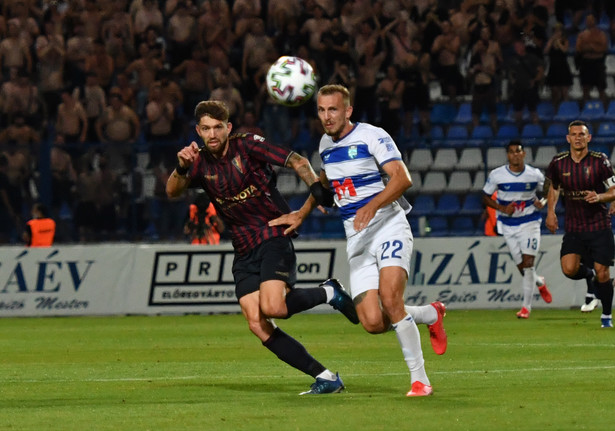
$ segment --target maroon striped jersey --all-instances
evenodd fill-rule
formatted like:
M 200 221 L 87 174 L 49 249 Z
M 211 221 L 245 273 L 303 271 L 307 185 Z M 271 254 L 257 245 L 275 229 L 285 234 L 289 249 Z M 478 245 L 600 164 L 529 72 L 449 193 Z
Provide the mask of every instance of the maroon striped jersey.
M 552 187 L 560 188 L 560 193 L 565 209 L 565 232 L 590 232 L 611 229 L 611 218 L 607 213 L 607 207 L 605 203 L 598 204 L 585 202 L 584 198 L 587 192 L 592 190 L 598 193 L 603 193 L 609 188 L 605 185 L 614 177 L 613 168 L 607 156 L 603 152 L 591 151 L 578 163 L 574 162 L 570 155 L 570 151 L 565 151 L 555 156 L 550 163 L 546 172 L 546 178 L 551 179 Z
M 218 213 L 231 233 L 233 246 L 238 254 L 245 254 L 257 245 L 270 238 L 284 236 L 285 227 L 269 227 L 267 222 L 281 215 L 290 212 L 290 208 L 276 187 L 276 176 L 273 166 L 284 166 L 293 151 L 266 141 L 263 137 L 249 133 L 229 135 L 229 147 L 227 153 L 220 159 L 215 158 L 203 148 L 188 174 L 190 181 L 189 187 L 200 187 L 208 194 Z

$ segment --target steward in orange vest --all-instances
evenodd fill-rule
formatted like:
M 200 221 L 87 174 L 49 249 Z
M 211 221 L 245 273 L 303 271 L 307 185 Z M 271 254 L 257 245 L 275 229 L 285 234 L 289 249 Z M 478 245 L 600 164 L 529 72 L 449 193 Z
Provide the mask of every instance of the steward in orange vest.
M 214 245 L 220 243 L 220 234 L 224 229 L 224 224 L 218 216 L 214 207 L 205 193 L 200 193 L 195 199 L 195 203 L 190 205 L 189 217 L 184 228 L 184 233 L 190 236 L 192 244 L 206 244 Z
M 490 207 L 486 207 L 486 218 L 485 223 L 484 232 L 486 236 L 496 236 L 498 235 L 496 227 L 497 221 L 496 209 Z M 497 199 L 497 190 L 491 195 L 492 199 Z
M 37 203 L 32 207 L 32 217 L 34 218 L 27 222 L 25 230 L 22 237 L 29 247 L 49 247 L 53 245 L 56 227 L 56 223 L 53 219 L 49 218 L 47 210 L 43 204 Z

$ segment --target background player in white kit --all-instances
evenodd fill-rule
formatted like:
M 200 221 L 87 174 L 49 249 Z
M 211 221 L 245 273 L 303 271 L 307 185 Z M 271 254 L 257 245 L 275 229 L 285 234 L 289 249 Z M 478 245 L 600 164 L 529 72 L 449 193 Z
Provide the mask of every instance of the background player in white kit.
M 367 332 L 375 334 L 394 329 L 411 375 L 411 389 L 406 396 L 430 396 L 433 390 L 425 370 L 419 332 L 416 323 L 428 324 L 432 346 L 437 354 L 444 354 L 447 346 L 447 337 L 442 325 L 445 307 L 440 301 L 421 307 L 404 306 L 404 297 L 413 246 L 413 236 L 405 213 L 411 208 L 403 198 L 403 192 L 412 185 L 410 175 L 392 138 L 384 130 L 365 123 L 351 123 L 352 109 L 348 89 L 339 85 L 326 85 L 319 90 L 317 103 L 319 118 L 325 131 L 320 143 L 319 152 L 323 162 L 320 176 L 322 184 L 336 192 L 333 197 L 343 219 L 347 242 L 347 251 L 350 268 L 350 287 L 360 321 Z M 273 225 L 289 225 L 287 233 L 294 231 L 317 205 L 311 196 L 300 210 L 271 221 Z M 381 171 L 389 178 L 385 185 Z
M 542 276 L 537 276 L 534 265 L 535 258 L 540 248 L 540 233 L 542 217 L 539 212 L 545 205 L 537 196 L 537 192 L 542 192 L 544 186 L 545 178 L 540 170 L 524 163 L 526 153 L 520 141 L 514 140 L 508 143 L 506 147 L 508 163 L 491 171 L 483 189 L 483 204 L 497 210 L 497 231 L 504 236 L 513 259 L 522 275 L 523 306 L 517 314 L 518 318 L 528 319 L 531 311 L 534 289 L 537 285 L 541 297 L 548 303 L 552 302 L 552 297 Z M 490 197 L 497 189 L 497 201 Z

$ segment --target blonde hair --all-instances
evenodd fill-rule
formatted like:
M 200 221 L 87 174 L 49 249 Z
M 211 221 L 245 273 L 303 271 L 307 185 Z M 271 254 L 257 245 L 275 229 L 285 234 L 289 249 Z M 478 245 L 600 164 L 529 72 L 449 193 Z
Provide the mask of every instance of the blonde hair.
M 344 103 L 346 106 L 350 106 L 350 92 L 345 86 L 337 84 L 330 84 L 324 86 L 320 88 L 318 92 L 318 96 L 325 95 L 332 95 L 336 93 L 341 93 L 343 98 Z

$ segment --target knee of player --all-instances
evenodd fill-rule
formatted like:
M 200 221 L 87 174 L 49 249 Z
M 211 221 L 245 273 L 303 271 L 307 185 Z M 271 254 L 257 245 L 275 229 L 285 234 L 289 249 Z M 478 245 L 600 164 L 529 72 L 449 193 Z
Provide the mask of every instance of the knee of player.
M 579 270 L 579 266 L 574 266 L 562 265 L 562 271 L 565 276 L 569 278 L 575 279 L 576 276 Z
M 379 334 L 387 331 L 389 326 L 389 325 L 384 322 L 383 318 L 382 313 L 363 314 L 359 312 L 359 319 L 363 327 L 368 333 L 373 334 Z
M 261 311 L 264 315 L 268 317 L 279 318 L 284 318 L 288 315 L 288 311 L 284 302 L 272 301 L 264 301 L 266 302 L 261 302 L 260 307 Z
M 599 268 L 596 272 L 596 279 L 599 283 L 603 283 L 609 280 L 610 278 L 610 272 L 609 267 L 602 267 L 604 268 Z
M 382 322 L 378 323 L 374 322 L 375 323 L 365 322 L 361 321 L 362 325 L 366 332 L 370 334 L 380 334 L 386 331 Z

